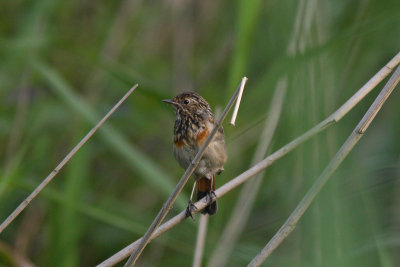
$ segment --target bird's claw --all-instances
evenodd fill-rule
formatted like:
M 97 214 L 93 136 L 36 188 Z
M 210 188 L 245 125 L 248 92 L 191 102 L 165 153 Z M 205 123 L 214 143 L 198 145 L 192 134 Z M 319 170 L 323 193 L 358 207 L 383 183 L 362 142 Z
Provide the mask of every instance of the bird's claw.
M 208 202 L 211 204 L 212 203 L 214 198 L 216 199 L 216 195 L 214 191 L 212 190 L 210 190 L 207 194 Z
M 189 200 L 189 203 L 186 209 L 186 217 L 192 217 L 190 218 L 194 219 L 193 216 L 192 212 L 197 210 L 197 207 L 193 204 L 192 200 Z

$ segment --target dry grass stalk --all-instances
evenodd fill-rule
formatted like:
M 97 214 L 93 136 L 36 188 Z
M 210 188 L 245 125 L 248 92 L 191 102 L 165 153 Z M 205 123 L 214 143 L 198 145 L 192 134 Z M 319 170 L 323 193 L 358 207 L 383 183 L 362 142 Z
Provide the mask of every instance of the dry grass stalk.
M 244 88 L 245 85 L 248 79 L 247 77 L 244 77 L 241 82 L 240 87 L 239 95 L 238 95 L 237 99 L 232 116 L 230 123 L 231 125 L 235 126 L 235 123 L 239 108 L 243 92 Z
M 193 267 L 199 267 L 201 266 L 202 258 L 204 250 L 205 238 L 207 231 L 208 220 L 209 216 L 201 216 L 201 218 L 199 222 L 198 232 L 196 240 L 196 244 L 193 265 Z M 229 124 L 235 126 L 235 123 L 239 108 L 244 88 L 245 85 L 248 79 L 247 77 L 243 77 L 243 78 L 240 85 L 239 94 L 237 98 L 233 113 L 232 114 L 231 120 Z
M 400 66 L 399 66 L 366 113 L 350 135 L 331 161 L 306 194 L 286 221 L 258 255 L 250 262 L 249 267 L 253 267 L 260 266 L 265 260 L 281 243 L 294 229 L 304 213 L 329 179 L 334 172 L 351 151 L 361 138 L 372 121 L 394 89 L 400 80 Z
M 218 129 L 220 128 L 230 109 L 237 98 L 240 91 L 241 86 L 239 85 L 234 94 L 231 98 L 222 114 L 220 118 L 216 123 L 213 129 L 193 160 L 183 175 L 172 193 L 168 199 L 163 205 L 161 209 L 146 232 L 144 236 L 140 239 L 140 243 L 135 248 L 128 260 L 125 266 L 133 266 L 142 252 L 144 248 L 150 240 L 152 235 L 156 229 L 161 223 L 165 217 L 168 213 L 178 196 L 194 171 L 197 166 L 207 147 L 212 140 Z
M 262 172 L 253 179 L 245 184 L 241 190 L 235 206 L 227 223 L 222 232 L 221 236 L 212 252 L 208 266 L 211 267 L 226 266 L 229 257 L 248 219 L 252 207 L 257 195 L 259 186 L 260 186 L 264 172 Z M 279 120 L 286 92 L 287 84 L 287 76 L 283 76 L 278 82 L 273 97 L 270 102 L 270 107 L 263 131 L 260 136 L 256 151 L 252 160 L 251 165 L 253 165 L 262 160 L 266 154 Z
M 93 135 L 111 115 L 127 98 L 139 85 L 136 84 L 127 92 L 109 112 L 87 133 L 85 137 L 81 139 L 81 140 L 67 155 L 56 167 L 35 189 L 6 219 L 0 226 L 0 233 L 17 217 L 44 188 L 58 173 L 64 166 L 75 154 Z
M 206 238 L 207 229 L 209 217 L 208 215 L 204 215 L 200 217 L 200 218 L 196 240 L 195 255 L 194 253 L 193 267 L 201 267 L 202 260 L 204 249 L 205 242 Z
M 321 122 L 303 134 L 281 148 L 263 160 L 230 181 L 215 191 L 217 199 L 219 198 L 257 174 L 269 166 L 273 164 L 273 162 L 282 157 L 313 136 L 337 122 L 355 106 L 371 91 L 384 79 L 388 76 L 393 69 L 400 63 L 400 52 L 394 57 L 348 100 L 337 110 Z M 112 266 L 125 259 L 128 255 L 134 251 L 143 237 L 142 237 L 121 250 L 98 265 L 102 267 L 107 266 Z M 183 211 L 157 228 L 149 239 L 150 241 L 177 225 L 186 218 L 185 211 Z M 194 204 L 199 210 L 203 209 L 208 203 L 205 197 Z

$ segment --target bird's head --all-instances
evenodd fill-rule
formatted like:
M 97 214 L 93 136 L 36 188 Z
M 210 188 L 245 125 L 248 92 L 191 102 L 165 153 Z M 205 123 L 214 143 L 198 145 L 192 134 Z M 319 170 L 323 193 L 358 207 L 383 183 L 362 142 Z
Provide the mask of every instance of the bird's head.
M 187 113 L 192 114 L 200 114 L 206 112 L 211 112 L 210 106 L 209 105 L 203 97 L 196 93 L 191 91 L 186 91 L 176 96 L 172 99 L 161 100 L 166 103 L 171 104 L 177 114 L 183 114 Z

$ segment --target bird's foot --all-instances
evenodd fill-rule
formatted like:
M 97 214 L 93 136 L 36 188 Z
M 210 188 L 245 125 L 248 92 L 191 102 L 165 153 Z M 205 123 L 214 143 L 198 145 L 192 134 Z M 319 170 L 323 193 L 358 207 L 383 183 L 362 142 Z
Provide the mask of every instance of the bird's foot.
M 197 210 L 197 207 L 193 204 L 192 200 L 189 200 L 189 203 L 186 209 L 186 217 L 192 217 L 190 218 L 194 219 L 193 216 L 192 212 Z
M 216 199 L 216 195 L 214 191 L 212 190 L 210 190 L 207 194 L 208 201 L 210 204 L 213 203 L 213 199 Z

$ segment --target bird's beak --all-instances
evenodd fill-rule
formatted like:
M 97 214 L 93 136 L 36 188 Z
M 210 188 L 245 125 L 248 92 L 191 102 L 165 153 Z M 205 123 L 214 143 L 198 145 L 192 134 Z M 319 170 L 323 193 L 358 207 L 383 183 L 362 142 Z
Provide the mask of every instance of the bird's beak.
M 161 101 L 169 104 L 175 105 L 176 103 L 169 99 L 166 99 Z

